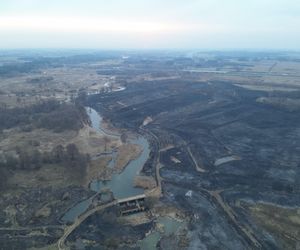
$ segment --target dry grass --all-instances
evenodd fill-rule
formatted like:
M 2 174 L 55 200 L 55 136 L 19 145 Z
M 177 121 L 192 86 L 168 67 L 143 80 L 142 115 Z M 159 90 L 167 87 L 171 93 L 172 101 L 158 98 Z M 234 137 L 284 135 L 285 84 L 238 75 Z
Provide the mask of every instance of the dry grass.
M 98 133 L 87 125 L 77 132 L 75 131 L 65 131 L 61 133 L 56 133 L 49 130 L 43 129 L 35 129 L 30 132 L 24 132 L 17 129 L 12 129 L 4 131 L 0 143 L 0 151 L 15 151 L 17 146 L 26 148 L 27 149 L 37 149 L 42 152 L 47 151 L 51 151 L 55 146 L 60 145 L 66 146 L 67 144 L 72 143 L 76 144 L 80 152 L 83 153 L 90 154 L 92 157 L 105 151 L 105 143 L 106 145 L 106 151 L 111 151 L 111 150 L 120 146 L 121 142 L 117 139 L 113 139 L 110 137 L 105 140 L 104 135 Z M 36 142 L 40 144 L 37 146 L 32 145 Z
M 282 245 L 282 249 L 297 249 L 296 246 L 300 244 L 300 208 L 291 208 L 281 207 L 273 205 L 267 204 L 261 204 L 263 203 L 250 207 L 251 213 L 255 219 L 257 223 L 263 227 L 267 231 L 273 235 L 278 242 Z
M 156 205 L 155 205 L 151 211 L 153 215 L 158 217 L 159 216 L 167 216 L 175 219 L 179 219 L 180 220 L 185 218 L 186 216 L 183 211 L 176 207 L 168 205 L 166 205 L 157 201 Z
M 74 178 L 71 171 L 68 171 L 64 166 L 51 164 L 52 165 L 45 165 L 41 168 L 37 170 L 17 170 L 9 179 L 9 185 L 20 189 L 27 188 L 33 188 L 54 187 L 58 188 L 60 187 L 64 187 L 72 185 L 81 185 L 81 180 Z
M 9 107 L 14 107 L 19 106 L 30 105 L 44 99 L 54 98 L 58 100 L 66 101 L 70 100 L 70 98 L 79 88 L 84 88 L 88 91 L 98 91 L 103 87 L 105 83 L 110 82 L 114 83 L 115 79 L 108 76 L 100 75 L 98 74 L 96 65 L 88 65 L 83 63 L 75 66 L 52 68 L 46 68 L 38 72 L 33 72 L 26 74 L 17 75 L 13 77 L 0 77 L 0 86 L 1 92 L 5 93 L 0 96 L 1 99 L 0 104 L 5 104 Z M 101 61 L 101 65 L 116 65 L 121 62 L 117 60 Z M 42 79 L 40 82 L 30 83 L 31 79 Z M 15 94 L 21 94 L 18 98 Z M 48 81 L 43 79 L 53 79 Z
M 150 176 L 141 176 L 139 175 L 135 177 L 134 181 L 134 185 L 137 187 L 145 189 L 152 189 L 156 187 L 156 182 L 154 178 Z
M 102 157 L 98 159 L 92 161 L 90 165 L 87 168 L 86 174 L 84 182 L 85 187 L 86 186 L 88 186 L 91 181 L 94 180 L 105 180 L 110 179 L 112 173 L 111 172 L 107 167 L 108 164 L 111 159 L 111 157 L 107 156 L 109 157 Z
M 5 151 L 14 151 L 17 146 L 24 147 L 28 149 L 38 148 L 41 151 L 50 151 L 54 147 L 60 144 L 64 145 L 68 144 L 71 140 L 77 136 L 77 132 L 73 131 L 66 131 L 62 133 L 55 133 L 49 130 L 43 129 L 35 129 L 30 132 L 24 132 L 17 129 L 11 129 L 5 131 L 2 139 L 0 142 L 0 150 Z M 31 145 L 35 142 L 39 142 L 39 146 Z
M 120 140 L 116 138 L 108 137 L 95 131 L 94 129 L 88 126 L 85 126 L 84 128 L 80 130 L 78 134 L 73 138 L 69 141 L 77 145 L 80 151 L 80 152 L 90 154 L 92 157 L 102 153 L 106 151 L 111 151 L 116 148 L 120 146 L 121 144 Z
M 119 147 L 118 148 L 118 152 L 116 160 L 115 169 L 119 173 L 123 171 L 123 170 L 127 165 L 130 161 L 136 159 L 142 151 L 142 150 L 141 146 L 134 144 L 124 144 Z

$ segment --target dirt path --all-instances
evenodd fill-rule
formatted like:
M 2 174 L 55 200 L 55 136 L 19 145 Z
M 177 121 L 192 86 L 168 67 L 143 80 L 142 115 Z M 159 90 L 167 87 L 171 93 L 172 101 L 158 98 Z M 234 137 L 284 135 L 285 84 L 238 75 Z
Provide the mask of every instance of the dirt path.
M 258 240 L 254 237 L 255 233 L 253 231 L 248 225 L 244 224 L 243 225 L 236 220 L 237 216 L 230 206 L 224 202 L 220 194 L 222 191 L 217 190 L 213 191 L 205 190 L 213 197 L 214 197 L 216 202 L 220 205 L 223 210 L 227 215 L 233 223 L 249 240 L 256 248 L 260 249 L 261 247 L 261 245 Z
M 157 187 L 152 190 L 151 190 L 146 194 L 151 195 L 151 194 L 160 197 L 162 193 L 161 184 L 162 178 L 160 175 L 160 169 L 162 166 L 160 162 L 160 156 L 159 143 L 159 139 L 154 133 L 147 129 L 140 127 L 141 130 L 149 135 L 153 137 L 157 144 L 157 156 L 155 160 L 155 175 L 157 186 Z
M 186 146 L 188 152 L 193 162 L 195 167 L 198 172 L 202 172 L 202 173 L 206 172 L 203 168 L 199 167 L 199 166 L 194 156 L 191 151 L 189 146 Z
M 85 220 L 90 216 L 95 213 L 99 211 L 103 210 L 109 207 L 113 206 L 117 204 L 117 202 L 116 200 L 109 203 L 102 205 L 96 207 L 90 210 L 89 210 L 77 218 L 73 224 L 65 228 L 64 234 L 62 236 L 58 241 L 57 245 L 59 250 L 66 249 L 65 242 L 68 236 Z

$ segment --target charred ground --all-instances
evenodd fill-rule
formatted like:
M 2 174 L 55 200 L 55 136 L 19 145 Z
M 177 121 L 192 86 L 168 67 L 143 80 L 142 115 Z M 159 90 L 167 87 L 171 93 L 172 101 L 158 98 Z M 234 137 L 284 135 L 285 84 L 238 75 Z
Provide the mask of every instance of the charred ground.
M 18 154 L 20 147 L 36 152 L 35 156 L 46 155 L 60 145 L 76 144 L 80 153 L 90 153 L 92 160 L 84 176 L 78 169 L 62 167 L 70 161 L 43 164 L 37 169 L 26 163 L 26 168 L 5 170 L 1 180 L 0 249 L 56 249 L 65 246 L 77 249 L 139 249 L 139 241 L 154 231 L 163 230 L 156 219 L 160 216 L 169 216 L 182 222 L 183 228 L 170 236 L 164 235 L 154 242 L 158 249 L 296 249 L 300 247 L 300 201 L 299 197 L 300 105 L 300 54 L 295 52 L 252 52 L 238 51 L 232 52 L 144 51 L 92 52 L 86 56 L 84 51 L 73 53 L 59 51 L 39 54 L 7 52 L 0 52 L 0 108 L 2 113 L 2 134 L 0 131 L 0 154 Z M 98 212 L 85 219 L 68 234 L 68 229 L 73 227 L 62 222 L 61 218 L 68 210 L 79 202 L 96 194 L 85 187 L 96 176 L 106 176 L 108 158 L 98 161 L 93 159 L 106 150 L 105 138 L 82 124 L 87 122 L 83 112 L 73 106 L 76 97 L 83 97 L 88 93 L 88 105 L 100 111 L 106 125 L 117 130 L 138 132 L 149 140 L 151 151 L 139 182 L 139 186 L 155 186 L 151 208 L 147 213 L 128 218 L 118 217 L 114 206 Z M 48 112 L 37 112 L 36 107 L 54 99 L 57 104 Z M 111 150 L 118 144 L 114 139 L 108 145 Z
M 222 245 L 228 249 L 259 248 L 274 249 L 283 247 L 281 239 L 275 238 L 258 226 L 252 218 L 248 208 L 261 202 L 284 206 L 300 206 L 299 196 L 300 186 L 297 180 L 300 176 L 300 152 L 299 110 L 290 111 L 284 108 L 259 102 L 259 98 L 269 97 L 270 93 L 264 91 L 250 90 L 233 85 L 230 81 L 196 81 L 186 77 L 172 80 L 154 80 L 126 83 L 125 91 L 92 96 L 89 100 L 90 104 L 105 114 L 115 126 L 138 130 L 142 127 L 143 131 L 148 131 L 155 134 L 159 140 L 153 148 L 163 148 L 172 143 L 173 147 L 160 153 L 160 161 L 164 166 L 160 172 L 163 179 L 163 188 L 164 200 L 175 204 L 188 212 L 192 218 L 190 233 L 191 239 L 190 247 L 218 247 Z M 291 95 L 286 92 L 276 92 L 277 96 L 284 99 Z M 218 163 L 218 159 L 234 156 L 234 160 Z M 143 121 L 149 116 L 154 121 L 143 127 Z M 291 246 L 296 246 L 298 239 L 291 239 Z M 193 194 L 191 198 L 185 195 L 190 189 Z M 195 165 L 205 171 L 198 172 Z M 155 174 L 145 167 L 145 172 Z

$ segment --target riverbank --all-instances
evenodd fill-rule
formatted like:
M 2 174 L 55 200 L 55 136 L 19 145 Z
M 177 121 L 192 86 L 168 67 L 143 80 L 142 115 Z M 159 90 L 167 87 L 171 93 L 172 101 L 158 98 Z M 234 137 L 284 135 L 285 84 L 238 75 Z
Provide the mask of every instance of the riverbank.
M 127 143 L 121 143 L 118 135 L 102 128 L 102 117 L 94 110 L 90 108 L 86 108 L 87 112 L 90 117 L 92 128 L 96 133 L 106 137 L 111 137 L 108 139 L 116 140 L 122 144 L 118 147 L 114 148 L 110 151 L 105 150 L 102 154 L 106 153 L 93 161 L 89 169 L 88 176 L 85 181 L 85 183 L 92 191 L 99 192 L 102 190 L 110 190 L 115 198 L 123 198 L 141 194 L 143 193 L 143 189 L 134 187 L 134 178 L 142 168 L 144 164 L 147 160 L 150 152 L 147 140 L 141 137 L 134 138 L 130 138 Z M 66 212 L 62 219 L 67 222 L 72 222 L 89 208 L 92 203 L 92 199 L 87 199 L 77 204 Z M 103 164 L 101 168 L 98 169 L 95 161 Z M 103 168 L 104 163 L 107 165 Z

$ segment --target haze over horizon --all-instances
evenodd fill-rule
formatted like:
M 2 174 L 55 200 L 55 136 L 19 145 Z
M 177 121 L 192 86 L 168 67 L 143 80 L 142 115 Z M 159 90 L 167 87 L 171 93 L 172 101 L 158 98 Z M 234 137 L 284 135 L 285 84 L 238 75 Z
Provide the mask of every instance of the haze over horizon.
M 120 49 L 208 49 L 300 49 L 300 35 L 298 31 L 300 24 L 300 2 L 295 0 L 258 0 L 246 1 L 230 0 L 226 1 L 216 0 L 192 0 L 188 1 L 177 0 L 153 1 L 137 0 L 120 1 L 122 0 L 100 1 L 92 0 L 88 1 L 80 0 L 53 1 L 29 0 L 7 0 L 0 3 L 0 48 L 85 48 Z

